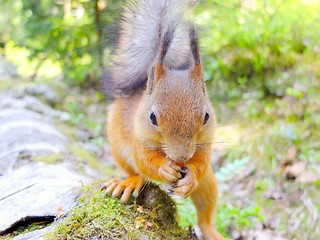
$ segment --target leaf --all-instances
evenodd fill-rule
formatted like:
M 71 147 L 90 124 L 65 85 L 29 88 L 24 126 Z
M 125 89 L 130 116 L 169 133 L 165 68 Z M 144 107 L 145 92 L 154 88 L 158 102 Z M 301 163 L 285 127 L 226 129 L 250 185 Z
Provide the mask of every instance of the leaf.
M 216 174 L 216 176 L 217 180 L 221 182 L 227 181 L 233 179 L 241 173 L 241 171 L 245 169 L 248 165 L 250 161 L 250 158 L 248 157 L 243 157 L 245 158 L 235 160 L 234 162 L 228 163 L 223 167 L 222 166 Z
M 137 229 L 139 229 L 145 221 L 146 220 L 141 217 L 137 217 L 135 220 L 135 225 Z

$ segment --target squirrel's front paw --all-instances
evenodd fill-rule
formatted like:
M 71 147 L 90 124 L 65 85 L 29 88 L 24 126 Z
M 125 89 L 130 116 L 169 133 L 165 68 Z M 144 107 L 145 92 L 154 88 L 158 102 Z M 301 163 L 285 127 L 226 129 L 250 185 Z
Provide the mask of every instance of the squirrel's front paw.
M 124 203 L 128 201 L 131 195 L 136 198 L 139 194 L 146 182 L 145 178 L 141 176 L 137 175 L 134 175 L 127 178 L 127 179 L 123 181 L 118 181 L 120 180 L 113 179 L 109 181 L 105 184 L 103 185 L 102 190 L 104 190 L 106 195 L 110 194 L 114 197 L 120 197 L 120 202 Z
M 165 182 L 172 183 L 176 182 L 182 177 L 180 172 L 181 170 L 181 168 L 173 163 L 172 161 L 168 160 L 159 168 L 159 174 L 160 176 Z
M 198 186 L 198 182 L 195 174 L 192 172 L 187 168 L 185 168 L 185 176 L 172 185 L 172 190 L 170 191 L 174 194 L 182 197 L 185 198 L 189 197 L 197 187 Z

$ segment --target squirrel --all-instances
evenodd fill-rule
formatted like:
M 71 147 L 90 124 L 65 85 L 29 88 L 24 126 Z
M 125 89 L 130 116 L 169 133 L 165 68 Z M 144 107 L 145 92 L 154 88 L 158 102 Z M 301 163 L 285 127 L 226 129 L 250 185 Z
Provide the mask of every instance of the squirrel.
M 190 196 L 197 210 L 198 224 L 206 240 L 219 240 L 224 239 L 215 229 L 212 222 L 217 203 L 218 191 L 214 174 L 210 166 L 211 150 L 216 124 L 216 119 L 214 111 L 207 94 L 200 57 L 197 34 L 193 25 L 184 19 L 197 0 L 129 0 L 123 11 L 120 23 L 120 38 L 112 60 L 109 77 L 106 81 L 106 88 L 113 101 L 109 108 L 107 123 L 107 133 L 111 154 L 118 164 L 129 176 L 124 182 L 114 179 L 107 182 L 103 188 L 106 194 L 110 194 L 114 197 L 119 197 L 121 202 L 125 203 L 131 195 L 136 198 L 148 180 L 154 180 L 171 184 L 171 193 L 185 198 Z

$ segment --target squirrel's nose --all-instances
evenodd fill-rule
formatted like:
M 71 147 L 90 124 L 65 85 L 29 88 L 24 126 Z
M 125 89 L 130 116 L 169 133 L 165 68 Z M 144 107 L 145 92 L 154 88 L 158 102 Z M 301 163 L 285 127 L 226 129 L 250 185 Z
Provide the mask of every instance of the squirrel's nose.
M 190 152 L 191 151 L 179 151 L 178 153 L 170 154 L 169 156 L 173 161 L 183 163 L 181 162 L 186 162 L 194 155 L 194 151 Z

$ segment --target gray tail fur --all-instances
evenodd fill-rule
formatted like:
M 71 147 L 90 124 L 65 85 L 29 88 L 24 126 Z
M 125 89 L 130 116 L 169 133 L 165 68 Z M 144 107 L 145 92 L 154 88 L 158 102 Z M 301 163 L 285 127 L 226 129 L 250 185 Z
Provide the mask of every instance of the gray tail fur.
M 112 98 L 129 96 L 145 87 L 147 81 L 149 69 L 156 59 L 158 48 L 161 44 L 162 38 L 167 32 L 172 32 L 169 46 L 163 63 L 166 67 L 178 69 L 185 68 L 191 65 L 192 57 L 192 53 L 190 47 L 190 39 L 189 34 L 190 24 L 185 22 L 184 20 L 190 9 L 198 0 L 128 0 L 127 4 L 124 8 L 120 24 L 119 34 L 120 35 L 117 47 L 111 60 L 111 65 L 108 76 L 104 81 L 107 93 Z

